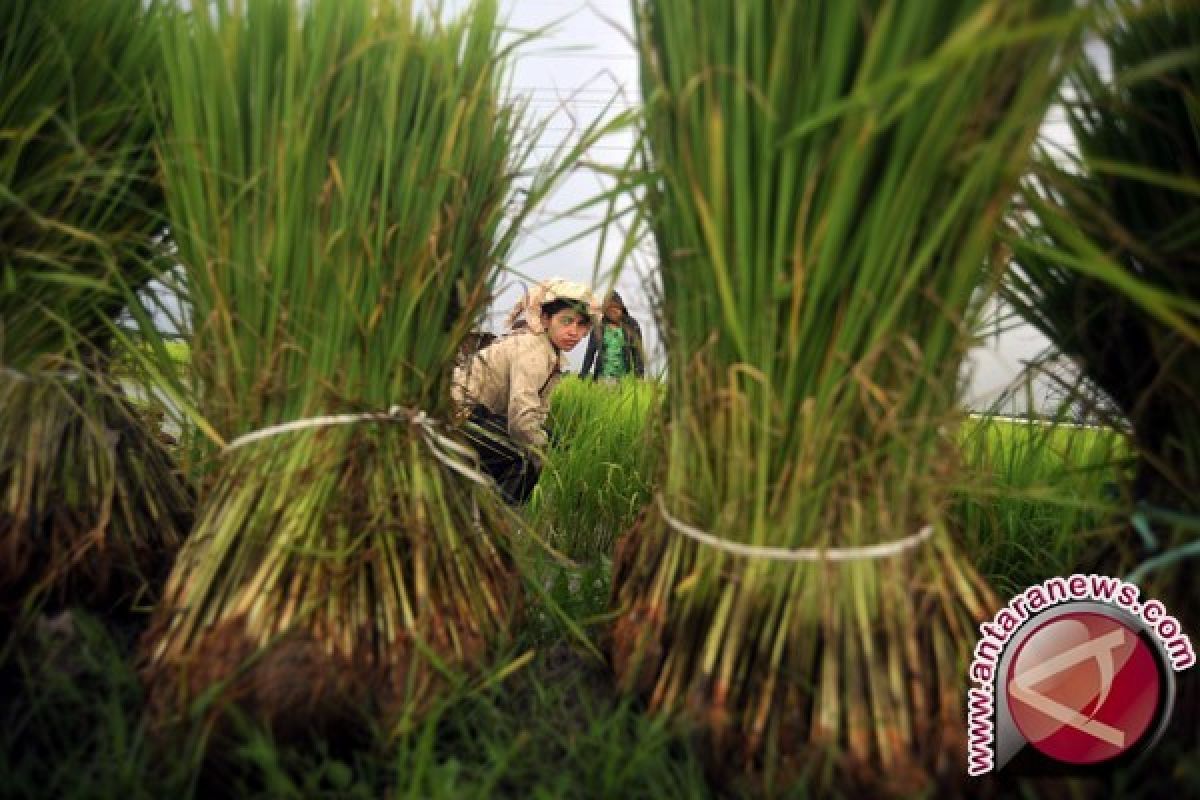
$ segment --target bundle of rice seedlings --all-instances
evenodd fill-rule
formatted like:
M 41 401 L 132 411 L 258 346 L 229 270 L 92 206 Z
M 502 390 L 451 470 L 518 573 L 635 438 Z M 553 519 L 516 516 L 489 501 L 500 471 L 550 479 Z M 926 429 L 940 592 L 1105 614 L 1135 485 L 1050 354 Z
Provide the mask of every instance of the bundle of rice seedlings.
M 460 343 L 477 322 L 499 264 L 511 246 L 522 212 L 511 203 L 524 158 L 519 109 L 499 100 L 505 74 L 494 3 L 480 2 L 452 23 L 416 16 L 407 5 L 381 0 L 221 0 L 173 21 L 164 40 L 172 134 L 164 160 L 168 204 L 193 307 L 191 365 L 200 385 L 199 420 L 220 448 L 203 490 L 191 539 L 176 564 L 154 624 L 141 645 L 152 710 L 165 720 L 204 697 L 217 717 L 234 702 L 282 736 L 319 730 L 365 714 L 395 725 L 428 706 L 437 688 L 485 665 L 490 648 L 509 638 L 522 596 L 506 546 L 510 515 L 471 466 L 467 451 L 447 438 L 435 420 L 449 418 L 449 377 Z
M 48 600 L 106 607 L 129 601 L 164 572 L 188 525 L 189 493 L 156 433 L 109 375 L 116 335 L 114 322 L 133 297 L 164 268 L 155 243 L 162 225 L 160 184 L 152 147 L 154 82 L 158 75 L 157 4 L 134 0 L 12 0 L 0 10 L 0 338 L 0 608 Z
M 937 775 L 961 775 L 966 652 L 992 600 L 943 527 L 948 474 L 954 467 L 959 367 L 986 290 L 981 266 L 1056 84 L 1064 43 L 1074 41 L 1070 1 L 828 3 L 782 0 L 703 4 L 648 0 L 635 4 L 646 112 L 647 211 L 661 261 L 669 375 L 669 435 L 662 493 L 617 546 L 613 591 L 620 615 L 612 633 L 611 656 L 621 685 L 698 727 L 715 770 L 747 771 L 778 789 L 804 771 L 835 765 L 837 780 L 908 787 Z
M 1123 8 L 1124 14 L 1103 28 L 1101 39 L 1110 53 L 1113 75 L 1107 79 L 1092 61 L 1081 61 L 1072 72 L 1064 94 L 1065 117 L 1078 144 L 1078 155 L 1044 150 L 1023 192 L 1030 213 L 1014 217 L 1020 235 L 1013 238 L 1014 262 L 1004 287 L 1006 298 L 1061 351 L 1075 359 L 1088 379 L 1099 387 L 1131 427 L 1138 460 L 1132 495 L 1138 501 L 1184 512 L 1200 513 L 1200 269 L 1200 7 L 1161 0 Z
M 1111 60 L 1111 76 L 1091 61 L 1080 61 L 1071 72 L 1062 101 L 1079 153 L 1041 152 L 1023 194 L 1028 213 L 1014 217 L 1014 262 L 1004 286 L 1007 299 L 1062 352 L 1074 358 L 1084 375 L 1120 414 L 1115 423 L 1130 428 L 1136 467 L 1128 494 L 1137 507 L 1134 527 L 1100 567 L 1110 572 L 1150 558 L 1136 573 L 1147 593 L 1162 600 L 1190 631 L 1200 629 L 1200 593 L 1195 590 L 1187 557 L 1200 555 L 1200 5 L 1169 0 L 1118 4 L 1099 36 Z M 1200 698 L 1193 679 L 1192 709 Z

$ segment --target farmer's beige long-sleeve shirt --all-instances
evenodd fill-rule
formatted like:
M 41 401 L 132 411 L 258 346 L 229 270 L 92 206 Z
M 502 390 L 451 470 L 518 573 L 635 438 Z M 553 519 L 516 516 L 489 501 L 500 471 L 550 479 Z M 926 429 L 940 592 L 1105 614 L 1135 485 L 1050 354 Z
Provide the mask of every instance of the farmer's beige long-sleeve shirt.
M 454 372 L 452 391 L 455 402 L 462 406 L 478 403 L 493 413 L 507 416 L 509 434 L 518 445 L 542 448 L 547 442 L 544 423 L 549 411 L 549 395 L 562 376 L 563 359 L 544 333 L 518 332 L 502 338 L 477 353 Z

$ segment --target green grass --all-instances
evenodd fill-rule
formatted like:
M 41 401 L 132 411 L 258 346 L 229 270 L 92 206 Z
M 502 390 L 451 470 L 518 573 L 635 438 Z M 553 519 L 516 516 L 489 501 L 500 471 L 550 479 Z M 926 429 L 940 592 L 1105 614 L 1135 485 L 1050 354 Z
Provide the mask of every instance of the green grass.
M 686 733 L 650 720 L 635 703 L 617 697 L 607 667 L 588 650 L 600 651 L 608 613 L 612 542 L 650 492 L 654 449 L 640 437 L 651 436 L 659 387 L 632 381 L 613 389 L 573 380 L 564 383 L 553 400 L 560 441 L 528 514 L 530 527 L 552 532 L 556 544 L 580 563 L 565 567 L 531 543 L 526 572 L 538 583 L 526 589 L 526 620 L 509 658 L 522 667 L 490 684 L 484 679 L 460 688 L 411 731 L 391 741 L 371 730 L 340 741 L 281 745 L 248 724 L 221 748 L 222 759 L 202 765 L 197 743 L 186 741 L 163 748 L 141 722 L 142 692 L 129 660 L 141 618 L 99 620 L 78 615 L 74 634 L 29 634 L 0 655 L 0 798 L 193 798 L 219 796 L 260 798 L 683 797 L 750 796 L 736 788 L 718 789 L 707 782 L 700 756 Z M 1128 447 L 1123 436 L 1112 431 L 986 419 L 969 420 L 962 431 L 964 474 L 956 490 L 958 520 L 968 554 L 1003 596 L 1028 583 L 1074 568 L 1093 550 L 1122 511 L 1105 486 L 1118 478 Z M 1113 777 L 1123 796 L 1151 798 L 1171 790 L 1180 797 L 1200 794 L 1200 768 L 1165 741 L 1152 764 Z M 1056 797 L 1101 786 L 1053 781 L 1023 786 L 1001 784 L 1003 794 Z M 807 796 L 802 785 L 788 796 Z
M 83 615 L 75 615 L 73 634 L 32 633 L 6 659 L 4 682 L 21 690 L 0 698 L 0 797 L 183 798 L 215 796 L 277 798 L 645 797 L 704 797 L 709 793 L 699 761 L 680 735 L 653 721 L 614 693 L 603 665 L 560 641 L 540 649 L 526 666 L 496 685 L 462 687 L 412 730 L 391 741 L 371 731 L 345 741 L 278 744 L 253 726 L 245 725 L 221 746 L 222 758 L 202 767 L 198 735 L 162 748 L 141 720 L 142 692 L 130 663 L 130 623 L 113 626 Z
M 551 422 L 555 443 L 530 503 L 530 518 L 554 546 L 573 558 L 588 560 L 611 553 L 615 537 L 627 528 L 649 499 L 661 446 L 656 438 L 659 429 L 655 423 L 664 388 L 659 384 L 630 377 L 615 385 L 573 378 L 561 382 L 552 397 Z
M 961 431 L 964 470 L 954 503 L 955 519 L 974 563 L 1004 597 L 1036 582 L 1095 562 L 1106 543 L 1125 526 L 1129 511 L 1120 501 L 1119 488 L 1131 452 L 1126 436 L 1113 430 L 982 417 L 969 420 Z
M 117 375 L 129 379 L 137 379 L 144 383 L 153 383 L 153 377 L 144 371 L 144 362 L 154 357 L 151 345 L 143 341 L 140 344 L 140 353 L 133 351 L 122 351 L 111 368 Z M 178 340 L 164 340 L 161 344 L 166 357 L 166 361 L 174 370 L 177 378 L 185 381 L 191 370 L 191 353 L 189 344 L 183 339 Z
M 190 363 L 190 348 L 186 341 L 180 340 L 170 340 L 164 342 L 164 346 L 171 361 L 179 367 L 184 367 Z

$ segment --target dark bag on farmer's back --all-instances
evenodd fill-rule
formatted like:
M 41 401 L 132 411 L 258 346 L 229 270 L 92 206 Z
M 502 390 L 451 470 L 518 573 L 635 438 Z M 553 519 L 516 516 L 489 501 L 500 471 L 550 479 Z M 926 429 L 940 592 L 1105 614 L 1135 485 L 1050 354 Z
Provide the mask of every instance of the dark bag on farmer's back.
M 479 455 L 481 468 L 495 480 L 505 501 L 512 505 L 522 505 L 527 501 L 540 476 L 540 467 L 532 456 L 514 443 L 508 433 L 508 421 L 506 416 L 489 411 L 486 407 L 476 405 L 472 410 L 464 431 Z
M 472 407 L 465 429 L 468 435 L 484 455 L 484 451 L 508 454 L 518 454 L 519 449 L 508 433 L 508 420 L 506 415 L 494 413 L 481 404 Z

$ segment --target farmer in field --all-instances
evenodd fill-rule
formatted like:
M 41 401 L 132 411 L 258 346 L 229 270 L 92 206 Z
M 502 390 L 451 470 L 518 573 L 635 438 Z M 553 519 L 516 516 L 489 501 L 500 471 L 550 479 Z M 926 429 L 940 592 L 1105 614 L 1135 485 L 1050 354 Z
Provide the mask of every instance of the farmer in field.
M 630 316 L 619 294 L 614 290 L 607 297 L 603 311 L 603 317 L 594 327 L 589 338 L 581 375 L 606 382 L 616 381 L 629 374 L 644 377 L 644 361 L 642 337 L 640 327 L 634 318 Z
M 566 356 L 592 328 L 599 315 L 599 305 L 590 289 L 582 284 L 554 278 L 531 289 L 511 313 L 508 322 L 509 333 L 472 356 L 465 365 L 455 370 L 451 393 L 467 419 L 464 430 L 480 457 L 482 469 L 495 480 L 506 502 L 517 506 L 527 502 L 541 471 L 541 454 L 549 441 L 545 427 L 551 391 L 561 378 Z

